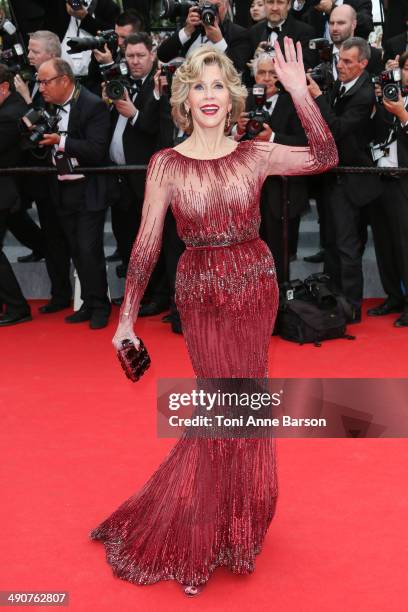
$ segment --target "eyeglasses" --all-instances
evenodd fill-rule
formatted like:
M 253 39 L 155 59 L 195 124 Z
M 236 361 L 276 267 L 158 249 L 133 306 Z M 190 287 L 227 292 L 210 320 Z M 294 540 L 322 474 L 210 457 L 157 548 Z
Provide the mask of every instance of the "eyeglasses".
M 66 75 L 58 75 L 49 79 L 41 80 L 36 80 L 36 82 L 39 86 L 44 85 L 42 86 L 47 86 L 53 81 L 60 78 Z

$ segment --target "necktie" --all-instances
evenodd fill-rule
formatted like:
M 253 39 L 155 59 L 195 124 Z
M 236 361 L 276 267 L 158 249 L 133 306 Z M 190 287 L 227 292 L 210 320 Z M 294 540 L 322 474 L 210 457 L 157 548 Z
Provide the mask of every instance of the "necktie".
M 272 105 L 272 101 L 266 101 L 264 105 L 264 107 L 268 110 L 270 109 Z
M 343 84 L 340 88 L 338 96 L 340 98 L 344 95 L 346 91 L 346 88 Z
M 59 112 L 67 113 L 68 112 L 68 108 L 66 107 L 69 107 L 71 103 L 71 100 L 69 100 L 69 101 L 62 105 L 60 105 L 56 104 L 55 107 Z
M 139 91 L 143 83 L 143 80 L 141 79 L 136 79 L 132 82 L 134 82 L 135 88 L 136 86 Z

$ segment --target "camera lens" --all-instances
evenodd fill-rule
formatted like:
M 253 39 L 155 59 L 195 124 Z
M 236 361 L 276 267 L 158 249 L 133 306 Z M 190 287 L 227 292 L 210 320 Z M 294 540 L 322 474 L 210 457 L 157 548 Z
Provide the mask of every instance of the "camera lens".
M 119 81 L 112 81 L 107 84 L 106 89 L 106 94 L 109 99 L 114 100 L 118 100 L 123 98 L 125 92 L 125 88 L 123 84 Z
M 399 90 L 400 92 L 398 85 L 394 83 L 390 83 L 390 84 L 385 85 L 383 89 L 383 97 L 391 101 L 398 101 L 399 97 Z

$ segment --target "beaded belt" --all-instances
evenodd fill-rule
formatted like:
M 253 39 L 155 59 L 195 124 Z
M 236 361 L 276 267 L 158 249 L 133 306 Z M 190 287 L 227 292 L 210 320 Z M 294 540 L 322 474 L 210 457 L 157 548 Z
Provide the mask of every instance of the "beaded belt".
M 247 243 L 253 242 L 259 239 L 259 236 L 251 238 L 242 241 L 230 243 L 224 243 L 216 245 L 210 245 L 194 246 L 186 245 L 186 250 L 204 250 L 220 248 L 235 246 Z

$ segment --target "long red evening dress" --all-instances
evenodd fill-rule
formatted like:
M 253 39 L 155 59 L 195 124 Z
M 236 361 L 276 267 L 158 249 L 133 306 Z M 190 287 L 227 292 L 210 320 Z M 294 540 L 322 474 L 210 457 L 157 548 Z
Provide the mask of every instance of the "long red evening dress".
M 214 160 L 198 160 L 186 157 L 172 148 L 156 152 L 149 165 L 142 224 L 132 253 L 122 314 L 130 313 L 134 320 L 151 271 L 158 256 L 165 213 L 170 203 L 177 222 L 178 232 L 187 247 L 177 267 L 176 302 L 181 318 L 184 336 L 196 376 L 202 378 L 267 378 L 268 348 L 277 308 L 278 294 L 273 258 L 265 243 L 258 237 L 260 190 L 268 174 L 291 175 L 321 172 L 337 164 L 337 152 L 333 139 L 314 102 L 307 97 L 297 109 L 308 136 L 309 147 L 293 147 L 257 141 L 242 141 L 232 153 Z M 156 471 L 141 489 L 91 532 L 91 539 L 104 541 L 107 558 L 116 576 L 138 584 L 150 584 L 165 579 L 174 579 L 182 584 L 197 585 L 206 583 L 216 566 L 225 565 L 238 575 L 253 572 L 255 555 L 259 553 L 268 527 L 274 515 L 277 496 L 277 484 L 274 440 L 270 438 L 234 439 L 189 438 L 183 435 Z

